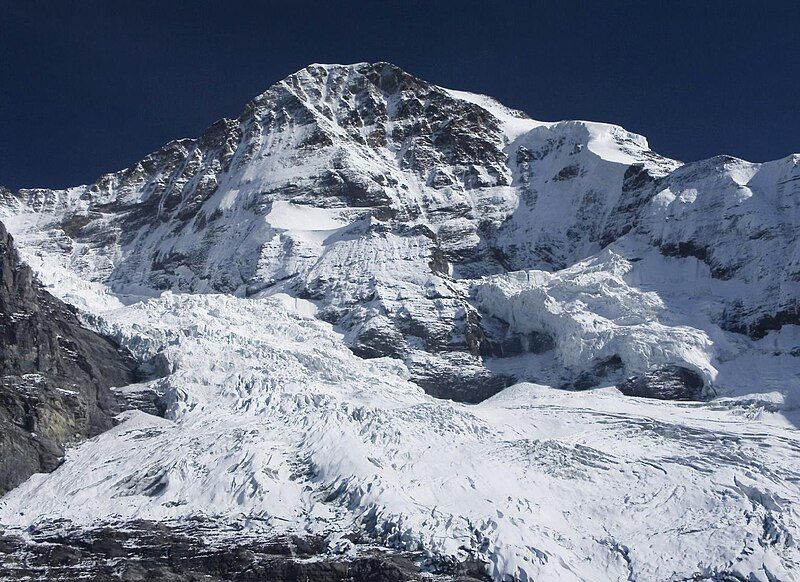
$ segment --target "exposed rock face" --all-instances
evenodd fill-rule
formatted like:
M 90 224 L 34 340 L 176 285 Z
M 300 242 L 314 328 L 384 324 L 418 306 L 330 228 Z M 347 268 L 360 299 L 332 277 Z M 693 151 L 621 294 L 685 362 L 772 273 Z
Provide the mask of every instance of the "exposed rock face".
M 83 327 L 73 309 L 52 296 L 37 283 L 30 268 L 19 260 L 12 238 L 0 222 L 0 365 L 0 493 L 7 491 L 35 472 L 51 471 L 59 464 L 65 443 L 97 434 L 113 425 L 113 417 L 122 409 L 118 398 L 108 389 L 112 386 L 123 386 L 134 381 L 135 361 L 114 342 Z
M 572 385 L 573 386 L 566 386 L 567 388 L 571 387 L 578 390 L 583 390 L 596 387 L 605 383 L 613 382 L 615 378 L 612 376 L 619 372 L 624 366 L 623 362 L 619 355 L 614 354 L 608 357 L 600 358 L 592 362 L 591 368 L 580 373 Z
M 620 390 L 625 395 L 671 400 L 700 400 L 703 396 L 703 379 L 696 372 L 677 366 L 667 366 L 659 369 L 652 370 L 641 376 L 628 379 L 619 385 Z
M 164 524 L 142 521 L 130 523 L 123 529 L 104 527 L 85 530 L 33 529 L 28 540 L 12 535 L 0 535 L 0 552 L 4 557 L 0 570 L 4 580 L 29 580 L 44 577 L 48 580 L 75 580 L 79 579 L 132 581 L 159 580 L 174 582 L 215 581 L 288 582 L 409 582 L 428 580 L 447 582 L 489 582 L 483 564 L 432 560 L 417 552 L 398 552 L 366 547 L 348 555 L 329 553 L 325 540 L 317 537 L 282 536 L 250 539 L 245 533 L 235 542 L 222 537 L 235 534 L 222 526 L 194 520 L 188 524 Z M 204 536 L 197 534 L 205 529 Z

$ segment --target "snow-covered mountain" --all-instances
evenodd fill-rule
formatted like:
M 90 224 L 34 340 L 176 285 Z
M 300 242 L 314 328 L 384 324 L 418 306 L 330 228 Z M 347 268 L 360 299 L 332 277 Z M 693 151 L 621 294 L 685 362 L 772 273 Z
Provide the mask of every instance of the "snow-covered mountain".
M 311 66 L 275 84 L 248 104 L 239 118 L 217 121 L 199 139 L 174 141 L 131 167 L 70 190 L 0 190 L 0 216 L 14 235 L 22 255 L 53 294 L 83 310 L 86 322 L 115 337 L 143 360 L 157 355 L 169 363 L 173 374 L 145 386 L 163 393 L 166 420 L 135 412 L 116 428 L 73 450 L 56 473 L 34 477 L 0 501 L 0 523 L 23 527 L 62 517 L 82 526 L 139 520 L 244 520 L 257 535 L 300 532 L 325 538 L 331 551 L 355 552 L 351 537 L 444 560 L 479 561 L 494 579 L 792 579 L 799 562 L 797 409 L 800 396 L 800 154 L 760 165 L 724 156 L 685 165 L 652 152 L 645 139 L 616 126 L 585 121 L 540 122 L 484 96 L 441 88 L 385 63 Z

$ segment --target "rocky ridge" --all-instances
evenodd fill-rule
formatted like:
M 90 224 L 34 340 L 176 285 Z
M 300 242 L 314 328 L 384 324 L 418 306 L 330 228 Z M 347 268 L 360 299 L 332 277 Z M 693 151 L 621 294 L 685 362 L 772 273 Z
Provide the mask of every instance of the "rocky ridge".
M 6 580 L 160 580 L 172 582 L 220 581 L 321 582 L 420 582 L 434 579 L 443 582 L 489 582 L 482 564 L 435 561 L 419 552 L 397 552 L 374 546 L 365 548 L 356 555 L 329 553 L 325 539 L 317 537 L 305 538 L 290 535 L 271 538 L 250 536 L 228 524 L 198 519 L 185 523 L 132 522 L 119 529 L 107 526 L 85 529 L 39 528 L 26 532 L 26 538 L 10 535 L 0 535 L 0 552 L 5 556 L 0 565 L 0 574 Z M 230 538 L 239 536 L 235 545 Z

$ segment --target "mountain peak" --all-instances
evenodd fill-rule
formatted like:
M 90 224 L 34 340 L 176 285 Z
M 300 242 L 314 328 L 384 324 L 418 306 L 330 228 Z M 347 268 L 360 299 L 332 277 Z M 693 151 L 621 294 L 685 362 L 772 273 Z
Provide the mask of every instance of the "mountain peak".
M 271 93 L 279 92 L 283 88 L 288 88 L 313 103 L 319 99 L 341 99 L 348 100 L 357 95 L 362 95 L 366 92 L 377 92 L 384 95 L 394 95 L 401 91 L 410 91 L 417 94 L 421 94 L 434 90 L 439 90 L 436 86 L 411 75 L 399 67 L 387 62 L 361 62 L 350 64 L 311 64 L 288 76 L 269 88 L 260 98 Z
M 425 281 L 470 280 L 500 272 L 529 269 L 560 270 L 587 258 L 619 240 L 640 236 L 662 253 L 696 256 L 722 277 L 741 272 L 762 284 L 768 270 L 705 243 L 697 248 L 683 239 L 706 241 L 674 217 L 716 199 L 707 216 L 696 212 L 694 221 L 711 233 L 730 215 L 716 216 L 730 198 L 743 199 L 751 184 L 765 200 L 752 210 L 778 243 L 773 256 L 784 256 L 790 242 L 778 214 L 767 216 L 768 204 L 791 205 L 774 185 L 790 176 L 784 165 L 763 173 L 761 165 L 710 160 L 675 171 L 681 164 L 650 151 L 646 140 L 615 125 L 577 121 L 543 123 L 506 108 L 490 97 L 443 88 L 416 78 L 388 62 L 341 64 L 312 64 L 278 82 L 250 103 L 237 119 L 223 119 L 210 126 L 199 139 L 175 141 L 126 170 L 104 176 L 93 185 L 62 191 L 26 191 L 2 197 L 28 210 L 46 214 L 55 234 L 48 241 L 62 261 L 76 264 L 83 275 L 128 295 L 167 289 L 194 292 L 227 292 L 245 296 L 282 291 L 319 301 L 329 310 L 325 318 L 347 329 L 349 345 L 360 354 L 400 356 L 418 362 L 411 376 L 429 390 L 463 399 L 480 399 L 502 386 L 504 375 L 488 373 L 479 357 L 493 332 L 481 330 L 466 297 Z M 791 295 L 776 294 L 776 317 L 754 307 L 725 314 L 731 325 L 760 330 L 795 316 Z M 421 341 L 417 324 L 401 318 L 401 311 L 430 325 L 434 298 L 437 305 L 437 328 Z M 713 380 L 710 363 L 694 359 L 691 367 Z M 375 335 L 392 337 L 392 348 L 372 346 Z M 377 265 L 374 244 L 393 257 Z M 452 364 L 466 353 L 474 367 Z M 389 266 L 404 276 L 376 276 Z M 669 364 L 687 364 L 685 356 L 672 354 Z M 361 296 L 374 304 L 363 313 Z M 681 211 L 680 200 L 698 203 Z M 421 266 L 406 272 L 406 261 Z M 762 236 L 758 229 L 746 236 Z

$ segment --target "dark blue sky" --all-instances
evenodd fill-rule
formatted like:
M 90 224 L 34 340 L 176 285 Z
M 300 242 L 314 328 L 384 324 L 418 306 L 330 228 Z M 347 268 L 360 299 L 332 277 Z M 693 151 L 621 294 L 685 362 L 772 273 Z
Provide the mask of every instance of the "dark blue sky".
M 238 115 L 245 103 L 272 83 L 312 62 L 390 61 L 423 78 L 447 87 L 486 93 L 543 121 L 573 118 L 612 122 L 647 136 L 653 150 L 687 161 L 725 153 L 760 162 L 800 151 L 800 8 L 794 3 L 721 1 L 619 2 L 332 2 L 83 1 L 79 2 L 0 0 L 0 183 L 13 188 L 35 186 L 62 187 L 94 180 L 101 173 L 124 168 L 171 139 L 196 136 L 217 118 Z

